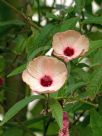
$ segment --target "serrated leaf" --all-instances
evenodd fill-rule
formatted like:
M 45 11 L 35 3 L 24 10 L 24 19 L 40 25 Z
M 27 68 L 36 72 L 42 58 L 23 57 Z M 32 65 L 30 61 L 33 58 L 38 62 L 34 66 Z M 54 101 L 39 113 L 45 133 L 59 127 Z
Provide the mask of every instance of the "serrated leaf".
M 8 111 L 5 115 L 3 120 L 0 124 L 1 127 L 3 125 L 13 117 L 22 109 L 30 102 L 36 99 L 41 99 L 44 97 L 40 96 L 31 96 L 27 97 L 18 102 L 8 110 Z
M 101 136 L 102 134 L 102 116 L 98 114 L 99 113 L 94 110 L 93 109 L 90 113 L 90 125 L 92 129 L 93 133 L 93 136 Z
M 15 76 L 15 75 L 19 74 L 26 68 L 26 64 L 24 64 L 20 66 L 13 70 L 7 77 Z
M 52 112 L 53 117 L 54 117 L 58 124 L 61 129 L 62 127 L 63 115 L 63 111 L 61 106 L 59 102 L 58 101 L 54 99 L 50 99 L 49 104 L 50 108 Z

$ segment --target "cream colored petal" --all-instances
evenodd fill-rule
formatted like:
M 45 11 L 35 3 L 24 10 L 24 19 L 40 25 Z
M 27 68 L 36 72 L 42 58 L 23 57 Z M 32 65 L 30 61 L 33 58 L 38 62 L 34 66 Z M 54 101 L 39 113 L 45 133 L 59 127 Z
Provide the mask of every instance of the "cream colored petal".
M 53 52 L 54 55 L 62 59 L 66 62 L 68 62 L 72 59 L 68 57 L 63 54 L 58 54 L 55 52 Z
M 49 87 L 41 87 L 43 88 L 41 92 L 39 90 L 39 93 L 53 93 L 59 90 L 64 84 L 67 78 L 67 73 L 65 72 L 63 73 L 62 73 L 57 76 L 53 78 L 53 84 Z
M 66 73 L 62 73 L 64 74 L 61 74 L 58 76 L 54 78 L 54 80 L 53 84 L 49 87 L 47 88 L 46 86 L 46 91 L 41 92 L 44 93 L 53 93 L 59 90 L 64 84 L 67 78 L 67 77 Z
M 64 84 L 67 77 L 67 73 L 66 72 L 62 73 L 57 76 L 53 78 L 53 84 L 49 87 L 45 87 L 41 86 L 39 81 L 35 79 L 31 76 L 29 74 L 27 71 L 28 70 L 25 70 L 22 75 L 22 78 L 25 83 L 29 85 L 31 90 L 32 90 L 32 92 L 35 96 L 36 94 L 49 93 L 53 93 L 59 90 L 63 85 Z
M 56 58 L 53 57 L 52 56 L 46 64 L 47 64 L 45 67 L 45 68 L 48 73 L 45 73 L 49 75 L 50 73 L 51 77 L 56 77 L 54 76 L 61 74 L 59 73 L 67 72 L 67 70 L 65 64 L 61 61 Z
M 33 94 L 36 94 L 39 93 L 37 94 L 45 92 L 47 89 L 46 87 L 41 86 L 40 81 L 34 78 L 29 74 L 27 70 L 24 70 L 22 74 L 22 78 L 24 82 L 28 85 L 29 85 L 30 89 L 32 90 Z
M 53 78 L 53 84 L 49 87 L 42 87 L 42 88 L 41 92 L 39 89 L 38 92 L 39 93 L 53 93 L 59 90 L 64 84 L 67 78 L 68 77 L 67 72 L 62 72 L 64 73 L 61 73 L 57 75 L 54 77 Z
M 52 87 L 52 91 L 53 90 L 57 91 L 58 90 L 63 86 L 65 82 L 68 77 L 68 74 L 65 72 L 60 74 L 54 78 L 54 83 Z
M 78 41 L 76 45 L 77 47 L 78 45 L 81 50 L 82 48 L 82 51 L 81 56 L 82 56 L 88 51 L 89 47 L 89 39 L 83 35 L 82 35 L 80 39 Z
M 46 56 L 40 56 L 36 58 L 35 58 L 31 61 L 29 63 L 27 67 L 27 69 L 29 72 L 33 77 L 38 79 L 42 77 L 44 73 L 44 65 L 46 65 L 45 62 L 46 60 Z
M 23 72 L 22 77 L 23 81 L 30 86 L 30 87 L 32 91 L 32 92 L 39 93 L 51 93 L 58 90 L 64 83 L 66 79 L 67 71 L 67 69 L 64 63 L 56 58 L 55 57 L 41 56 L 39 57 L 38 57 L 34 59 L 28 64 L 27 69 Z M 51 77 L 53 81 L 52 85 L 49 87 L 43 87 L 40 83 L 40 79 L 44 76 L 47 75 Z
M 22 78 L 24 82 L 28 85 L 29 85 L 32 90 L 38 90 L 39 86 L 39 80 L 38 80 L 34 78 L 29 74 L 27 70 L 24 70 L 22 74 Z
M 78 40 L 81 35 L 79 32 L 72 30 L 68 30 L 68 31 L 56 33 L 53 37 L 53 39 L 52 46 L 55 52 L 59 54 L 63 54 L 63 49 L 68 46 L 70 47 L 71 46 L 77 41 L 77 38 Z
M 39 91 L 33 91 L 34 96 L 35 95 L 42 94 L 50 93 L 48 94 L 53 93 L 55 93 L 57 91 L 50 89 L 48 90 L 44 90 L 40 92 L 41 91 L 37 92 Z
M 89 47 L 89 42 L 88 38 L 87 38 L 83 35 L 76 41 L 78 42 L 75 42 L 74 46 L 73 44 L 74 51 L 75 49 L 75 54 L 71 57 L 70 58 L 70 59 L 77 58 L 77 57 L 82 56 L 88 51 Z
M 73 55 L 69 57 L 70 56 L 65 56 L 63 52 L 61 54 L 60 50 L 63 51 L 65 48 L 63 45 L 60 44 L 60 45 L 58 48 L 57 43 L 56 41 L 56 44 L 53 45 L 54 51 L 54 55 L 59 56 L 57 57 L 63 58 L 65 62 L 71 61 L 71 60 L 80 56 L 82 56 L 88 51 L 89 47 L 89 42 L 88 38 L 87 38 L 83 35 L 82 35 L 79 33 L 75 31 L 71 30 L 72 31 L 67 31 L 63 33 L 65 33 L 67 32 L 68 35 L 70 32 L 70 36 L 69 34 L 68 39 L 67 38 L 63 38 L 67 36 L 64 35 L 66 34 L 63 34 L 64 37 L 62 38 L 65 40 L 63 43 L 66 41 L 67 41 L 67 47 L 70 47 L 74 49 L 74 55 Z M 60 46 L 62 46 L 62 47 L 60 49 Z M 64 47 L 64 49 L 61 49 L 62 48 L 63 47 Z M 62 33 L 58 34 L 61 35 L 61 34 Z M 73 36 L 73 38 L 70 37 Z M 56 39 L 58 39 L 57 37 Z
M 35 95 L 37 94 L 48 93 L 52 93 L 56 91 L 54 90 L 53 90 L 52 86 L 53 88 L 53 84 L 51 87 L 44 87 L 39 84 L 39 82 L 34 79 L 25 71 L 24 70 L 22 77 L 24 82 L 28 85 L 29 85 L 30 89 L 31 89 L 33 94 Z
M 30 74 L 34 77 L 39 79 L 40 78 L 44 76 L 44 75 L 48 75 L 53 77 L 54 75 L 62 72 L 66 71 L 66 67 L 65 64 L 56 58 L 52 57 L 45 56 L 41 56 L 37 58 L 30 62 L 27 68 Z
M 57 91 L 63 86 L 65 82 L 68 77 L 68 76 L 67 72 L 62 72 L 64 73 L 61 73 L 57 75 L 53 78 L 53 83 L 49 88 L 48 86 L 48 90 L 45 92 L 49 93 L 52 93 Z

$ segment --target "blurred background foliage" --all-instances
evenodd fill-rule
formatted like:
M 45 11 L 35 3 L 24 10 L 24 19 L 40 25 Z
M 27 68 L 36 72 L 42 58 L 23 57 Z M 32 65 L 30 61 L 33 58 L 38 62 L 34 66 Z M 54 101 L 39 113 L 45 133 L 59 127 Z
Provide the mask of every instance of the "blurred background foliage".
M 4 118 L 5 122 L 0 128 L 0 136 L 57 136 L 61 122 L 62 109 L 59 103 L 63 104 L 63 110 L 68 112 L 70 120 L 70 136 L 102 136 L 102 0 L 35 0 L 0 0 L 0 121 Z M 89 51 L 84 58 L 74 60 L 68 64 L 68 69 L 70 72 L 69 78 L 64 87 L 60 89 L 58 93 L 53 94 L 48 98 L 37 100 L 28 106 L 26 105 L 33 100 L 32 98 L 21 103 L 12 108 L 8 115 L 6 114 L 9 109 L 15 104 L 19 101 L 26 97 L 31 95 L 29 88 L 23 83 L 21 77 L 21 73 L 24 69 L 28 61 L 37 56 L 42 54 L 43 55 L 51 48 L 52 36 L 57 32 L 61 32 L 69 29 L 73 29 L 79 31 L 84 34 L 89 38 L 90 42 L 90 47 Z M 48 110 L 49 107 L 52 110 Z M 34 99 L 37 99 L 35 96 Z

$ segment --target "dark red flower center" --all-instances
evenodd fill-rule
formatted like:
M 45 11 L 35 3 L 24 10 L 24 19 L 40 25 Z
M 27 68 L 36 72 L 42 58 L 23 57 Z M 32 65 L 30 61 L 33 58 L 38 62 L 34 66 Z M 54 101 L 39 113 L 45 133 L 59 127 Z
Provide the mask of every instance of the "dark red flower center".
M 52 82 L 53 82 L 50 76 L 45 75 L 43 78 L 41 78 L 40 82 L 42 86 L 47 87 L 51 86 Z
M 65 47 L 64 54 L 65 55 L 71 57 L 74 53 L 74 49 L 69 47 L 67 47 L 66 49 Z

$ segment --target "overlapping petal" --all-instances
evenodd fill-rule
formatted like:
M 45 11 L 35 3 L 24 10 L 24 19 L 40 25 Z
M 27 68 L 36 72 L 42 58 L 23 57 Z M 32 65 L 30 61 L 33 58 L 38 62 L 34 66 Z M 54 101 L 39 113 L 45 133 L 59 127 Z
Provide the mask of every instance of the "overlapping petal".
M 44 56 L 40 56 L 34 59 L 30 62 L 29 63 L 27 66 L 26 70 L 23 72 L 22 77 L 24 82 L 29 85 L 32 91 L 38 93 L 51 93 L 56 91 L 62 87 L 65 82 L 65 81 L 67 77 L 67 70 L 65 64 L 59 60 L 53 57 Z M 52 80 L 52 84 L 49 86 L 43 86 L 41 83 L 41 79 L 45 76 L 49 76 Z
M 74 30 L 70 30 L 68 31 L 56 33 L 53 37 L 53 39 L 52 46 L 54 50 L 53 54 L 57 56 L 64 59 L 64 60 L 68 62 L 69 61 L 80 56 L 84 55 L 88 50 L 89 46 L 89 42 L 88 38 L 87 38 L 83 35 L 82 35 L 78 32 Z

